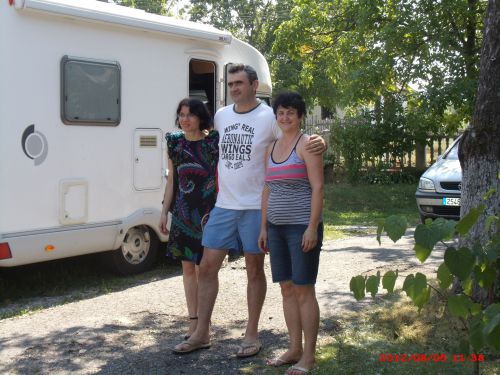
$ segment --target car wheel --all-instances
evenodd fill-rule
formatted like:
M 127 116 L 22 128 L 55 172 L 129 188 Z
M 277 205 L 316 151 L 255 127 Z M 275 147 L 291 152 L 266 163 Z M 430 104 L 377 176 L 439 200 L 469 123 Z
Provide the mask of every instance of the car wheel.
M 151 268 L 157 258 L 159 241 L 155 233 L 147 226 L 141 225 L 129 229 L 124 237 L 120 248 L 111 252 L 111 264 L 115 271 L 123 275 L 129 275 L 143 272 Z

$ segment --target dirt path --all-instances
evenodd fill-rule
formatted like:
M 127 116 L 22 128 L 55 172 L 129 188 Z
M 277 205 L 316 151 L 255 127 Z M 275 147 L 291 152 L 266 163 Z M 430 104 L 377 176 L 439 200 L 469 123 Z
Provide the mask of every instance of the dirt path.
M 270 282 L 270 267 L 266 259 L 266 271 L 268 275 L 268 293 L 260 321 L 261 337 L 264 347 L 259 356 L 240 361 L 233 356 L 244 329 L 246 318 L 246 277 L 243 259 L 238 259 L 220 271 L 220 291 L 213 316 L 213 344 L 211 349 L 183 356 L 172 355 L 170 348 L 179 342 L 187 326 L 186 311 L 180 276 L 171 277 L 106 295 L 53 307 L 24 316 L 0 320 L 0 373 L 25 374 L 65 374 L 69 373 L 92 374 L 236 374 L 252 368 L 254 373 L 265 373 L 265 359 L 286 347 L 286 330 L 282 315 L 279 287 Z M 423 267 L 416 259 L 412 247 L 412 232 L 396 244 L 384 237 L 381 247 L 372 236 L 326 242 L 321 257 L 317 288 L 321 312 L 320 342 L 327 340 L 335 320 L 370 303 L 371 298 L 357 304 L 349 290 L 349 279 L 354 275 L 398 268 L 402 276 L 419 271 L 434 276 L 443 251 L 435 252 Z

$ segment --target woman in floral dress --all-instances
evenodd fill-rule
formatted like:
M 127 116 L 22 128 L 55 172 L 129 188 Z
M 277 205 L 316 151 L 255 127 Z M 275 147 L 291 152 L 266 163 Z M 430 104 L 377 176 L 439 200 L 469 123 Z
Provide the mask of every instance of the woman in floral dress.
M 168 153 L 168 167 L 169 173 L 164 197 L 160 228 L 162 232 L 169 235 L 167 247 L 167 256 L 182 260 L 183 282 L 190 322 L 190 326 L 186 338 L 195 330 L 197 322 L 197 295 L 198 283 L 197 270 L 203 254 L 202 237 L 202 224 L 215 204 L 216 196 L 216 169 L 218 157 L 218 142 L 219 136 L 216 131 L 209 131 L 211 123 L 210 116 L 203 102 L 196 99 L 184 99 L 178 104 L 176 124 L 183 131 L 166 134 Z M 171 227 L 167 230 L 167 214 L 171 211 Z

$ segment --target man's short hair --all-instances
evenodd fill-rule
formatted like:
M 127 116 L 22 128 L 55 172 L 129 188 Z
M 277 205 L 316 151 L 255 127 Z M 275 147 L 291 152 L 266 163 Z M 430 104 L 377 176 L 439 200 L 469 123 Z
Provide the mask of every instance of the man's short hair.
M 244 64 L 233 64 L 228 68 L 228 73 L 231 74 L 237 73 L 241 71 L 244 71 L 247 75 L 247 77 L 250 83 L 252 83 L 257 80 L 258 80 L 258 76 L 256 71 L 252 66 Z

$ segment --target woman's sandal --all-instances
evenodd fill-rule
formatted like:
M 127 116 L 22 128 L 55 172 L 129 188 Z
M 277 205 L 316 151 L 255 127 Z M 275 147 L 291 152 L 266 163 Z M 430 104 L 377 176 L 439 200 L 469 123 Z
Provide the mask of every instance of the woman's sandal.
M 196 316 L 194 317 L 189 317 L 189 320 L 198 320 L 198 317 Z M 184 336 L 184 340 L 188 340 L 190 337 L 191 336 L 187 334 L 185 335 Z
M 286 360 L 279 358 L 272 358 L 274 359 L 270 359 L 266 360 L 266 364 L 267 366 L 276 367 L 280 367 L 286 365 L 290 365 L 295 364 L 299 361 L 295 360 Z

